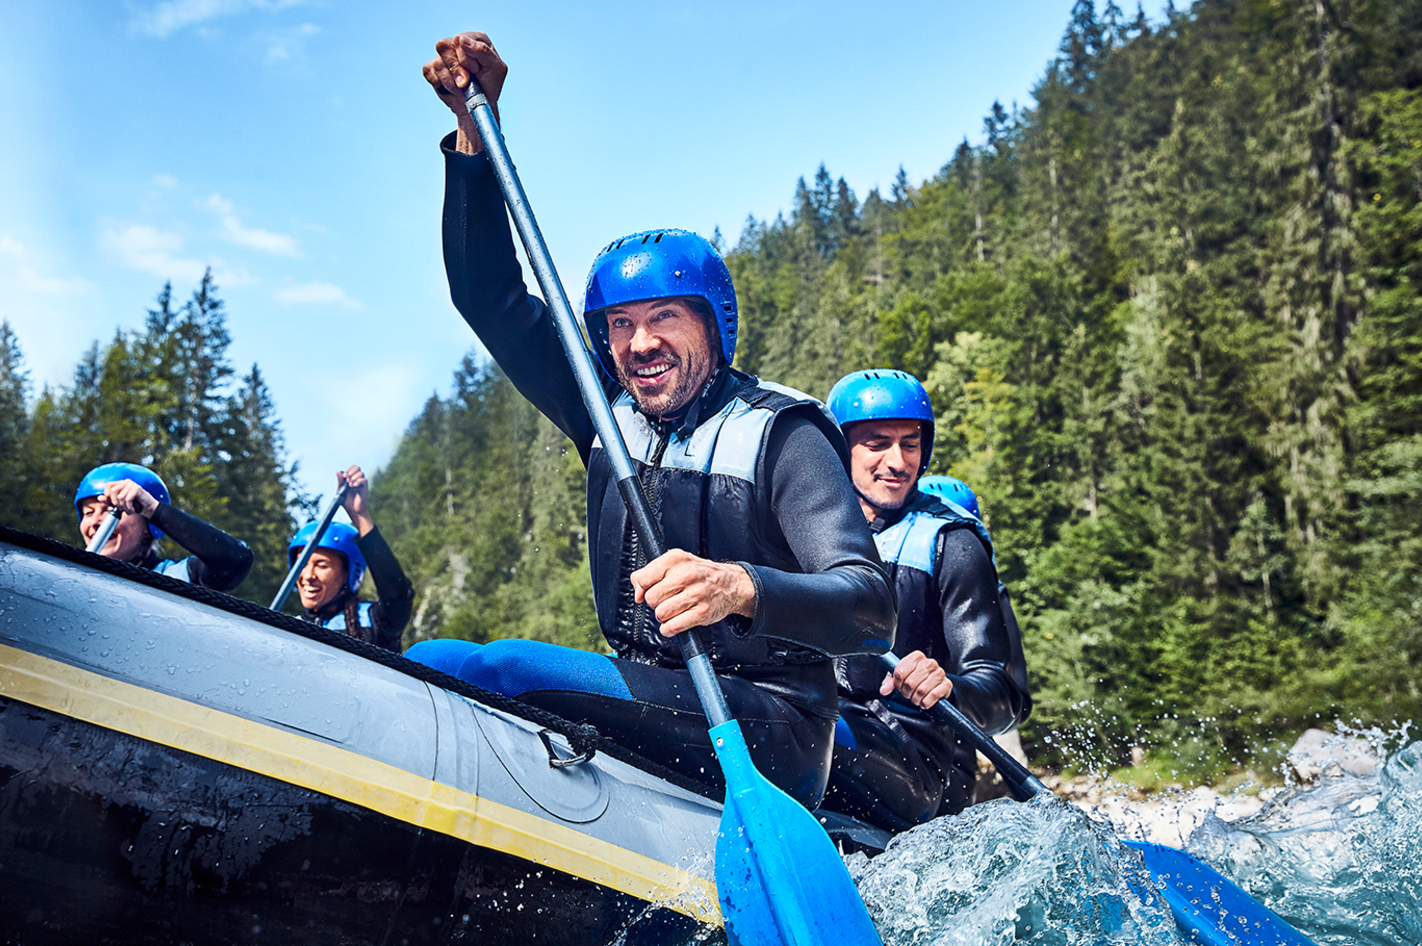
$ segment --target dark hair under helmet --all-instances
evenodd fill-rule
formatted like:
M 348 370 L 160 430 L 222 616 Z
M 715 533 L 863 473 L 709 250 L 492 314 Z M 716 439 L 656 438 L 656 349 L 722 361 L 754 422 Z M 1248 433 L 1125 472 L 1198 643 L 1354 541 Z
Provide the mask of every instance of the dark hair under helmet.
M 892 369 L 869 369 L 850 373 L 835 383 L 826 400 L 827 406 L 842 429 L 853 423 L 871 420 L 917 420 L 923 430 L 920 474 L 927 469 L 932 453 L 935 430 L 934 414 L 927 392 L 917 378 L 904 371 Z
M 711 308 L 723 358 L 727 366 L 733 362 L 738 324 L 738 310 L 730 273 L 722 257 L 706 239 L 686 230 L 666 229 L 638 232 L 610 243 L 595 259 L 587 281 L 584 302 L 584 319 L 596 358 L 609 375 L 616 376 L 610 349 L 605 309 L 612 306 L 670 297 L 693 297 L 703 299 Z

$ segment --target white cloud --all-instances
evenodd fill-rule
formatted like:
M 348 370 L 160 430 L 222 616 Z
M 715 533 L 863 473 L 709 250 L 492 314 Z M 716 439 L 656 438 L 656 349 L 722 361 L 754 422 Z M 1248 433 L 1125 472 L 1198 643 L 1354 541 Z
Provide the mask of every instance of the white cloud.
M 297 27 L 272 33 L 267 38 L 267 62 L 286 61 L 300 56 L 304 53 L 307 40 L 320 32 L 320 28 L 309 22 Z
M 154 186 L 165 189 L 171 189 L 177 187 L 179 183 L 178 179 L 172 175 L 164 174 L 156 174 L 152 182 Z
M 200 205 L 217 215 L 222 225 L 223 236 L 232 243 L 266 252 L 293 257 L 300 256 L 295 237 L 258 228 L 244 227 L 235 213 L 232 202 L 215 193 Z
M 159 3 L 135 8 L 130 19 L 130 29 L 162 39 L 188 27 L 198 26 L 220 17 L 244 13 L 251 10 L 272 11 L 298 5 L 304 0 L 163 0 Z
M 66 295 L 88 291 L 91 285 L 84 279 L 77 277 L 68 278 L 44 274 L 39 270 L 52 268 L 43 261 L 34 259 L 36 255 L 21 243 L 8 235 L 0 236 L 0 256 L 4 257 L 9 265 L 0 266 L 0 294 L 8 294 L 16 289 L 47 295 Z
M 180 256 L 184 243 L 182 235 L 144 224 L 121 225 L 115 221 L 102 221 L 100 239 L 103 246 L 118 257 L 123 263 L 131 268 L 156 276 L 161 279 L 182 282 L 198 282 L 208 267 L 206 263 Z
M 365 308 L 359 301 L 349 297 L 342 288 L 333 284 L 321 282 L 312 282 L 283 287 L 274 291 L 273 296 L 280 303 L 290 305 L 339 305 L 347 308 L 360 309 Z

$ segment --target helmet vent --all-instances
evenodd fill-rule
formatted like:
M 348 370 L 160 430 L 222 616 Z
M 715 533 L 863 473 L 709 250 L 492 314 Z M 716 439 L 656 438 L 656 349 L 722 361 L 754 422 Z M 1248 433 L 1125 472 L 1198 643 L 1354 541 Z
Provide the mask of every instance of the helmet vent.
M 664 234 L 662 233 L 658 233 L 653 241 L 654 244 L 659 243 L 662 238 Z

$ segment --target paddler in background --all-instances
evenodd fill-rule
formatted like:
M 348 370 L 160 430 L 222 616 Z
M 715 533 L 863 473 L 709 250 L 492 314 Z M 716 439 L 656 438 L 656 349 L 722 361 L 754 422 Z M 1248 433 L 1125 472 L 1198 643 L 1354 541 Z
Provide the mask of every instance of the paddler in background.
M 811 808 L 820 800 L 828 775 L 837 702 L 832 656 L 884 652 L 893 642 L 894 596 L 850 485 L 842 437 L 821 404 L 804 394 L 764 383 L 731 368 L 739 320 L 729 269 L 707 240 L 683 230 L 653 230 L 612 241 L 595 259 L 585 290 L 584 319 L 615 416 L 671 552 L 646 562 L 545 305 L 526 291 L 515 255 L 505 205 L 463 100 L 469 73 L 496 103 L 508 71 L 486 34 L 474 32 L 440 40 L 424 77 L 457 118 L 458 131 L 445 139 L 444 255 L 453 302 L 495 360 L 522 393 L 571 438 L 586 466 L 589 551 L 597 614 L 614 657 L 528 640 L 420 642 L 407 655 L 486 688 L 597 727 L 603 735 L 661 764 L 717 787 L 723 784 L 707 733 L 708 726 L 675 637 L 697 626 L 757 768 L 786 792 Z
M 967 513 L 981 522 L 982 518 L 976 494 L 968 484 L 955 477 L 944 475 L 921 476 L 918 485 L 919 490 L 942 501 L 956 512 Z M 1022 633 L 1011 600 L 1009 590 L 999 577 L 998 588 L 999 602 L 1012 649 L 1013 659 L 1010 665 L 1019 688 L 1025 694 L 1029 693 L 1022 643 Z M 1009 790 L 999 776 L 985 781 L 980 777 L 972 802 L 978 803 L 994 797 L 1005 797 Z M 1023 764 L 1027 762 L 1016 725 L 1007 731 L 995 735 L 995 741 Z M 1030 694 L 1027 706 L 1018 722 L 1025 721 L 1031 707 Z M 990 535 L 987 539 L 991 551 Z
M 413 586 L 370 516 L 369 483 L 359 465 L 337 473 L 337 488 L 349 486 L 341 504 L 354 525 L 331 521 L 294 585 L 302 606 L 302 619 L 399 653 L 403 632 L 413 610 Z M 318 525 L 313 521 L 298 531 L 289 542 L 288 567 L 293 566 Z M 373 578 L 378 601 L 360 601 L 357 591 L 367 570 Z
M 253 554 L 247 545 L 215 527 L 170 505 L 171 496 L 164 482 L 156 473 L 136 463 L 116 462 L 96 466 L 81 479 L 74 496 L 80 534 L 86 544 L 92 540 L 111 509 L 123 513 L 115 531 L 98 554 L 149 569 L 172 578 L 226 592 L 242 583 L 253 563 Z M 181 559 L 159 559 L 153 544 L 165 535 L 191 554 Z
M 891 675 L 874 658 L 846 657 L 835 662 L 840 688 L 840 712 L 832 776 L 823 806 L 898 832 L 942 814 L 958 812 L 971 802 L 977 769 L 974 750 L 923 710 L 947 698 L 988 733 L 1002 733 L 1026 718 L 1030 705 L 1019 645 L 1014 647 L 1000 604 L 990 537 L 977 516 L 920 491 L 917 484 L 932 454 L 935 415 L 921 382 L 905 372 L 885 369 L 855 372 L 839 380 L 827 400 L 849 443 L 852 481 L 864 516 L 896 586 L 899 604 L 896 652 L 904 657 Z

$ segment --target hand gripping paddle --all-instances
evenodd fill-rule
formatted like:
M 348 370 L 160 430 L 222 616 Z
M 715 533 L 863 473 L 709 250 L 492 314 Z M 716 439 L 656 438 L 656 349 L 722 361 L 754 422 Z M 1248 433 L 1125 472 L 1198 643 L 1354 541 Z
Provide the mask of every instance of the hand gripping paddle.
M 676 636 L 711 727 L 710 735 L 727 787 L 716 848 L 715 875 L 723 920 L 730 942 L 738 946 L 823 946 L 827 944 L 879 945 L 880 938 L 836 848 L 814 816 L 761 775 L 752 762 L 740 726 L 731 713 L 696 630 Z M 470 75 L 465 100 L 551 314 L 585 404 L 641 541 L 653 559 L 665 552 L 663 538 L 649 508 L 599 378 L 484 93 Z

